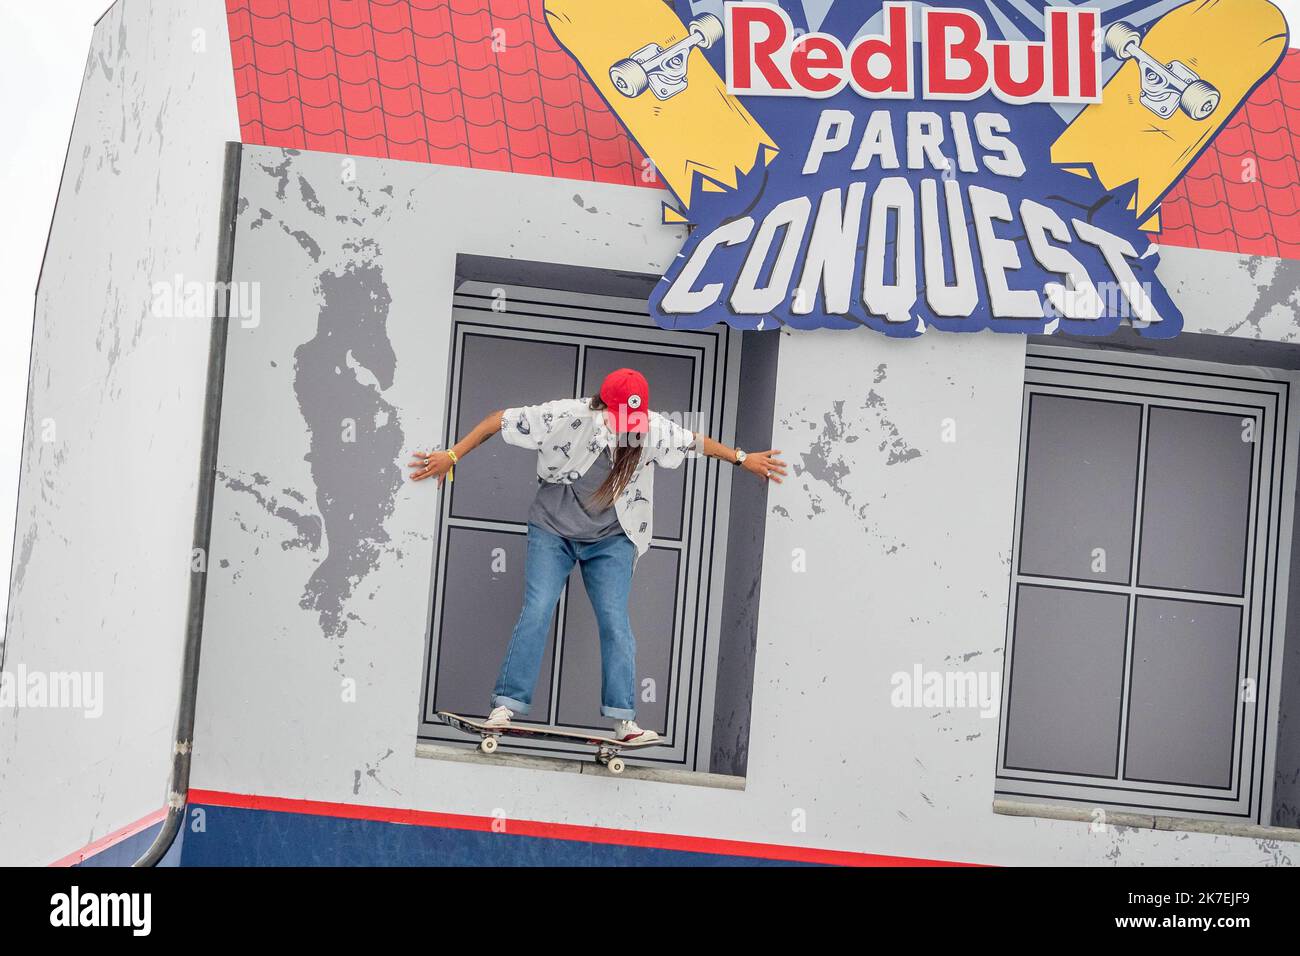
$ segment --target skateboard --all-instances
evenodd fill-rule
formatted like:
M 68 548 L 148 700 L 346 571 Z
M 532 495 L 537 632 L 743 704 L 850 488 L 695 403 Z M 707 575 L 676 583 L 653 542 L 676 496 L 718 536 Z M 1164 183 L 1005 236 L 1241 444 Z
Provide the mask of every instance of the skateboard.
M 1136 28 L 1125 21 L 1117 21 L 1105 33 L 1105 45 L 1116 58 L 1122 61 L 1136 59 L 1140 65 L 1141 85 L 1140 103 L 1162 119 L 1168 119 L 1179 107 L 1194 120 L 1204 121 L 1214 113 L 1221 101 L 1221 93 L 1214 85 L 1203 79 L 1191 68 L 1177 60 L 1171 60 L 1167 65 L 1148 53 L 1142 46 L 1142 33 Z
M 1209 144 L 1255 88 L 1278 65 L 1288 46 L 1287 22 L 1279 9 L 1267 0 L 1190 0 L 1156 20 L 1144 33 L 1124 20 L 1110 24 L 1104 35 L 1105 52 L 1123 64 L 1106 85 L 1100 102 L 1086 106 L 1052 146 L 1051 161 L 1081 175 L 1095 177 L 1106 191 L 1136 182 L 1137 190 L 1131 207 L 1143 228 L 1148 228 L 1161 199 Z
M 658 99 L 666 100 L 683 91 L 687 85 L 687 67 L 690 51 L 697 46 L 706 50 L 722 39 L 724 32 L 721 20 L 713 14 L 705 14 L 692 20 L 686 25 L 689 36 L 665 48 L 656 43 L 651 43 L 614 64 L 610 69 L 610 77 L 616 90 L 626 96 L 634 98 L 649 88 Z
M 596 747 L 595 760 L 615 774 L 621 774 L 626 766 L 624 760 L 618 755 L 620 751 L 661 745 L 665 745 L 669 742 L 661 738 L 645 743 L 619 741 L 613 738 L 594 734 L 517 724 L 491 728 L 482 722 L 448 712 L 437 712 L 436 717 L 444 723 L 467 734 L 481 737 L 479 748 L 485 755 L 497 752 L 499 739 L 503 736 L 586 744 Z
M 703 52 L 723 39 L 723 21 L 711 14 L 701 14 L 685 24 L 664 0 L 543 0 L 549 26 L 560 45 L 572 55 L 684 207 L 689 208 L 697 191 L 719 192 L 737 187 L 738 177 L 751 171 L 757 163 L 769 163 L 778 151 L 774 141 L 733 94 Z

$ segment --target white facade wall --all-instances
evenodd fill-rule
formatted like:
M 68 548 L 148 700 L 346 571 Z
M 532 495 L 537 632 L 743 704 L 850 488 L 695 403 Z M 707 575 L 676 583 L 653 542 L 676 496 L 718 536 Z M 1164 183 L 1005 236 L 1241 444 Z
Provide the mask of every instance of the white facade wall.
M 891 676 L 913 668 L 1001 670 L 1019 441 L 1025 342 L 1021 336 L 936 334 L 901 343 L 865 331 L 782 334 L 774 443 L 796 467 L 792 479 L 769 496 L 748 775 L 742 791 L 420 758 L 414 750 L 435 532 L 434 486 L 401 481 L 409 452 L 433 445 L 442 434 L 455 260 L 457 252 L 661 274 L 683 235 L 659 224 L 661 197 L 653 190 L 245 147 L 233 277 L 259 286 L 262 310 L 257 326 L 230 331 L 193 785 L 208 790 L 533 820 L 990 864 L 1254 864 L 1291 862 L 1291 845 L 1238 837 L 1111 827 L 1097 834 L 1086 823 L 1005 817 L 991 812 L 998 721 L 973 709 L 901 709 L 890 706 Z M 1294 265 L 1168 248 L 1166 280 L 1188 316 L 1188 329 L 1285 340 L 1295 333 Z M 319 453 L 345 417 L 361 423 L 355 461 Z M 345 520 L 322 520 L 321 503 L 356 502 Z M 956 442 L 941 440 L 947 419 L 956 427 Z M 358 685 L 356 702 L 344 700 L 347 680 Z M 797 548 L 806 559 L 806 573 L 794 569 Z

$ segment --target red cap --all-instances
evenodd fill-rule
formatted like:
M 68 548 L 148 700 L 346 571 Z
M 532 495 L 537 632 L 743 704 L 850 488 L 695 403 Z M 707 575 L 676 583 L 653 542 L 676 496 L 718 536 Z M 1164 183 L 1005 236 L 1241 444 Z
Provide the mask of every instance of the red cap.
M 600 390 L 600 397 L 606 405 L 606 421 L 610 429 L 617 434 L 629 432 L 636 433 L 648 433 L 649 395 L 648 384 L 643 375 L 632 369 L 623 368 L 613 371 L 605 378 Z

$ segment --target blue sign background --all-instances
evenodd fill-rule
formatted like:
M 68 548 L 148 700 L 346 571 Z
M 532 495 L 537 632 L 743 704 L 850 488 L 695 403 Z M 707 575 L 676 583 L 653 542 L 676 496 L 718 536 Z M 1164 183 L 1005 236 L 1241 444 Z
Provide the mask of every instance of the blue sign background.
M 930 327 L 951 332 L 997 331 L 1032 335 L 1055 329 L 1064 334 L 1108 335 L 1132 314 L 1122 295 L 1102 295 L 1105 310 L 1098 320 L 1072 320 L 1049 315 L 1030 320 L 993 318 L 966 191 L 973 184 L 1006 194 L 1016 223 L 996 223 L 998 236 L 1016 242 L 1022 267 L 1006 272 L 1009 288 L 1038 291 L 1049 311 L 1042 289 L 1063 279 L 1037 265 L 1016 214 L 1021 199 L 1031 199 L 1053 209 L 1066 223 L 1078 218 L 1129 242 L 1140 256 L 1128 263 L 1163 321 L 1139 326 L 1139 334 L 1153 338 L 1175 337 L 1182 329 L 1182 316 L 1154 275 L 1159 256 L 1127 207 L 1134 189 L 1105 192 L 1096 181 L 1054 167 L 1048 155 L 1052 144 L 1068 124 L 1050 104 L 1008 105 L 991 94 L 969 102 L 867 99 L 848 87 L 833 97 L 818 100 L 794 96 L 741 96 L 742 102 L 780 147 L 781 152 L 768 166 L 758 162 L 732 192 L 696 192 L 688 217 L 696 227 L 649 303 L 657 321 L 665 328 L 702 328 L 722 321 L 741 329 L 772 328 L 779 324 L 801 329 L 868 327 L 891 337 L 915 337 Z M 790 298 L 768 316 L 735 314 L 726 301 L 748 251 L 748 243 L 715 249 L 695 287 L 714 282 L 724 283 L 724 294 L 714 306 L 694 315 L 663 313 L 662 298 L 702 238 L 726 222 L 749 215 L 759 222 L 776 204 L 805 195 L 816 205 L 825 190 L 860 182 L 867 183 L 867 206 L 878 183 L 887 176 L 904 176 L 918 193 L 922 179 L 939 181 L 942 210 L 942 173 L 931 169 L 881 170 L 878 163 L 863 172 L 849 169 L 867 115 L 879 109 L 893 114 L 896 143 L 901 156 L 906 149 L 907 112 L 927 110 L 946 118 L 950 112 L 964 111 L 973 130 L 976 113 L 997 112 L 1011 121 L 1007 137 L 1015 143 L 1028 170 L 1019 180 L 982 171 L 958 173 L 949 134 L 942 149 L 955 168 L 952 175 L 962 188 L 980 301 L 970 318 L 946 318 L 931 313 L 925 299 L 921 241 L 916 242 L 918 293 L 912 322 L 894 323 L 867 311 L 862 301 L 863 257 L 866 241 L 866 209 L 853 286 L 854 300 L 847 315 L 826 314 L 820 292 L 811 315 L 793 315 Z M 845 110 L 856 114 L 854 137 L 844 151 L 826 155 L 816 176 L 801 173 L 823 109 Z M 856 0 L 851 4 L 837 3 L 818 29 L 848 45 L 872 16 L 882 10 L 884 0 Z M 1114 282 L 1114 275 L 1098 248 L 1076 239 L 1065 248 L 1085 266 L 1094 283 Z M 983 16 L 993 39 L 1003 38 L 982 0 L 946 0 L 945 7 L 968 9 Z M 785 0 L 778 4 L 789 13 L 796 27 L 806 26 L 802 3 Z M 725 53 L 720 43 L 704 54 L 725 77 Z M 676 5 L 684 21 L 691 19 L 691 4 L 680 0 Z M 951 246 L 944 237 L 945 272 L 951 277 Z M 914 56 L 916 90 L 920 90 L 921 55 Z M 770 274 L 779 242 L 774 244 L 762 276 Z M 894 236 L 889 236 L 886 263 L 894 260 Z M 1104 16 L 1102 26 L 1125 13 L 1115 9 Z M 812 229 L 804 233 L 800 264 Z

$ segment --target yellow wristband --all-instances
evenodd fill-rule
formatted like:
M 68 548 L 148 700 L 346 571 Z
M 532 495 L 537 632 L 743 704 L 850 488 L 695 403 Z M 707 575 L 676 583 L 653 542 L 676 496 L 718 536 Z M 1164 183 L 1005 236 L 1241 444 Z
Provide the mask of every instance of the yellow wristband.
M 449 470 L 448 477 L 448 481 L 454 481 L 454 467 L 458 462 L 458 457 L 454 450 L 449 450 L 447 453 L 452 462 L 452 466 Z

